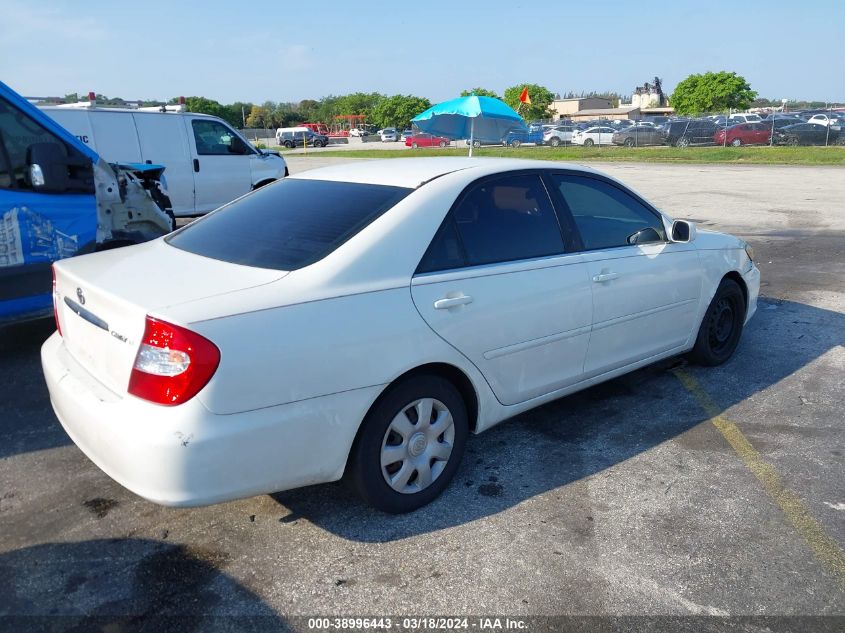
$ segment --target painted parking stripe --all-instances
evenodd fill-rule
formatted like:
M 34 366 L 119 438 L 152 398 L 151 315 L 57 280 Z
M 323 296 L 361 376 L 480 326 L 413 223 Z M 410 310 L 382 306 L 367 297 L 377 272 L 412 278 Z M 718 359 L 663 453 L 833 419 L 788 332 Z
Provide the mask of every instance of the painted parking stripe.
M 775 469 L 767 463 L 735 424 L 720 415 L 720 409 L 695 379 L 681 368 L 670 370 L 682 384 L 695 398 L 699 405 L 710 418 L 710 422 L 717 428 L 746 466 L 754 475 L 767 493 L 781 509 L 795 529 L 806 542 L 817 559 L 837 576 L 844 590 L 845 588 L 845 553 L 836 541 L 829 536 L 821 525 L 811 514 L 798 495 L 785 487 Z

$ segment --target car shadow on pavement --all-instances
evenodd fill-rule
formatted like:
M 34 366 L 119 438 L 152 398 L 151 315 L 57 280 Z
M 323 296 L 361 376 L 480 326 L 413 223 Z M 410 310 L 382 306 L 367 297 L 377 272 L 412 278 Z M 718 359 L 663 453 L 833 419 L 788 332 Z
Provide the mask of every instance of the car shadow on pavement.
M 41 344 L 56 330 L 54 320 L 50 318 L 0 327 L 0 420 L 0 459 L 18 454 L 68 445 L 72 442 L 58 422 L 51 407 L 47 388 L 41 368 L 40 355 Z
M 222 572 L 230 559 L 223 551 L 128 538 L 93 540 L 71 543 L 50 543 L 20 549 L 0 555 L 0 628 L 11 631 L 120 631 L 125 633 L 140 631 L 289 631 L 288 625 L 254 593 Z
M 686 363 L 682 358 L 670 359 L 526 412 L 469 440 L 461 468 L 443 495 L 428 506 L 407 515 L 394 516 L 380 513 L 363 505 L 342 482 L 273 494 L 272 498 L 291 512 L 284 520 L 305 519 L 345 539 L 367 542 L 393 541 L 474 521 L 581 481 L 684 434 L 683 446 L 695 450 L 699 442 L 713 442 L 710 434 L 687 433 L 709 418 L 670 370 Z M 734 359 L 719 368 L 688 367 L 684 369 L 701 383 L 720 409 L 725 410 L 772 386 L 814 362 L 834 348 L 845 345 L 845 314 L 788 301 L 761 300 L 757 315 L 750 321 Z M 584 516 L 573 517 L 573 524 L 583 525 Z M 590 505 L 586 500 L 584 510 L 589 514 Z M 561 507 L 562 512 L 579 510 Z

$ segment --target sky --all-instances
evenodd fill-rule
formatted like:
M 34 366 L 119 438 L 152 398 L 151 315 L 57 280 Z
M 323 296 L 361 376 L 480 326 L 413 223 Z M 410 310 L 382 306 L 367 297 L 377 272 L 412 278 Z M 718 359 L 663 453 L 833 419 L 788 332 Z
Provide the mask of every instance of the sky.
M 506 87 L 524 83 L 542 84 L 554 93 L 613 90 L 628 96 L 637 85 L 661 76 L 667 94 L 690 73 L 725 70 L 741 74 L 762 97 L 845 102 L 845 57 L 842 52 L 843 0 L 817 0 L 808 5 L 785 0 L 629 1 L 428 0 L 417 2 L 374 0 L 322 0 L 318 2 L 259 0 L 186 2 L 155 0 L 137 2 L 90 0 L 1 0 L 0 5 L 0 79 L 25 96 L 55 96 L 92 91 L 112 97 L 165 100 L 175 96 L 203 96 L 223 102 L 291 102 L 359 91 L 419 95 L 437 102 L 457 96 L 461 90 L 479 86 L 502 93 Z

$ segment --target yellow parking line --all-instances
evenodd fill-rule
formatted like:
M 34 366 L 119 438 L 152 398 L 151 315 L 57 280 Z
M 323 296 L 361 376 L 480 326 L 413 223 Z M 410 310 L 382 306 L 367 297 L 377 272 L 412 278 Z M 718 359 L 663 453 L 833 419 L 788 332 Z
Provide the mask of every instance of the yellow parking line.
M 773 467 L 767 463 L 735 424 L 720 415 L 720 409 L 694 378 L 682 369 L 678 368 L 671 371 L 693 397 L 710 418 L 711 422 L 728 442 L 746 466 L 758 480 L 766 492 L 778 505 L 796 530 L 806 542 L 817 559 L 837 576 L 845 591 L 845 553 L 836 541 L 832 539 L 810 513 L 798 495 L 784 487 L 779 476 Z

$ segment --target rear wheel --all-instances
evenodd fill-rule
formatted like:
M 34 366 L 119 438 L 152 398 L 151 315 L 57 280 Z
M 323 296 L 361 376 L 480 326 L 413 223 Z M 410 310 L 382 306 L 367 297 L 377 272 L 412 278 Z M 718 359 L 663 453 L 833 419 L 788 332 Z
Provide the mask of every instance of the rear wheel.
M 447 146 L 447 142 L 442 140 L 439 142 L 439 146 L 440 148 L 444 148 Z
M 481 146 L 481 142 L 478 140 L 474 140 L 472 145 L 474 146 L 472 147 L 476 147 L 476 148 Z
M 688 147 L 690 144 L 690 140 L 686 137 L 682 137 L 677 140 L 676 145 L 677 147 L 684 148 Z
M 731 279 L 723 279 L 718 288 L 707 310 L 701 324 L 695 345 L 690 356 L 696 362 L 703 365 L 714 366 L 722 364 L 732 356 L 738 344 L 743 328 L 746 311 L 745 299 L 741 289 L 737 283 Z
M 594 140 L 589 138 L 584 141 L 584 146 L 593 146 L 594 144 Z
M 434 500 L 448 485 L 460 464 L 468 432 L 468 422 L 465 404 L 457 389 L 449 382 L 437 376 L 424 375 L 413 377 L 391 388 L 366 417 L 352 450 L 347 476 L 365 502 L 385 512 L 398 513 L 413 511 Z

